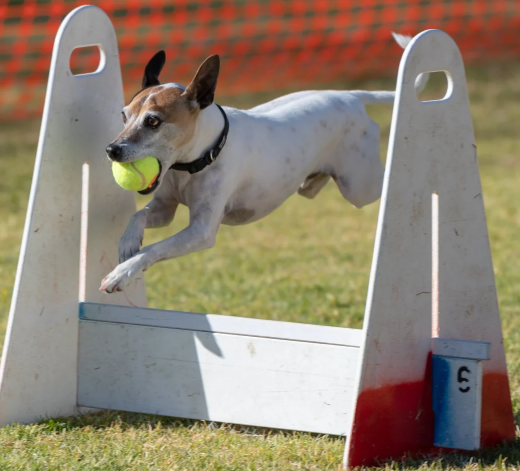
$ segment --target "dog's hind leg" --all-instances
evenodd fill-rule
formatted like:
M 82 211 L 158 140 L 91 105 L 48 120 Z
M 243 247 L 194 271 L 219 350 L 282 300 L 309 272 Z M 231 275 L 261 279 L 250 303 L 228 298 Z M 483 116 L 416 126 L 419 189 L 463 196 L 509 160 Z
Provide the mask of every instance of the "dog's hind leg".
M 334 165 L 333 177 L 343 197 L 355 206 L 359 208 L 378 199 L 381 194 L 384 172 L 384 168 L 380 160 L 379 126 L 371 120 L 365 128 L 360 130 L 360 136 L 354 141 L 346 136 L 338 149 L 339 155 Z
M 298 194 L 310 199 L 313 199 L 329 181 L 330 175 L 323 173 L 316 173 L 309 175 L 301 185 L 297 191 Z

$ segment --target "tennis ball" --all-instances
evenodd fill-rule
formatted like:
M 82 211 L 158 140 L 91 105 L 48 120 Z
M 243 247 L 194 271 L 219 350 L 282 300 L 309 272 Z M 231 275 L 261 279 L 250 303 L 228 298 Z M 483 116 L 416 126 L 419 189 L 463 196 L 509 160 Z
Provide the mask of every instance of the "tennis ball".
M 122 188 L 133 191 L 141 191 L 146 189 L 153 184 L 159 173 L 159 163 L 157 159 L 151 156 L 148 156 L 144 158 L 130 163 L 123 163 L 113 162 L 112 167 L 113 176 L 115 180 Z

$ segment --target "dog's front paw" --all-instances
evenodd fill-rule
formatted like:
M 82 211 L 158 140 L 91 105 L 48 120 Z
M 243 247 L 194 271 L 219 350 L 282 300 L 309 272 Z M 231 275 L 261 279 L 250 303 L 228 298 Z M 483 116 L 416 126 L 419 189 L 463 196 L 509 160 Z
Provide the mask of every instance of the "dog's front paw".
M 143 255 L 136 255 L 136 256 L 120 264 L 109 274 L 103 279 L 99 290 L 108 293 L 112 293 L 118 291 L 122 291 L 129 283 L 131 279 L 145 267 Z

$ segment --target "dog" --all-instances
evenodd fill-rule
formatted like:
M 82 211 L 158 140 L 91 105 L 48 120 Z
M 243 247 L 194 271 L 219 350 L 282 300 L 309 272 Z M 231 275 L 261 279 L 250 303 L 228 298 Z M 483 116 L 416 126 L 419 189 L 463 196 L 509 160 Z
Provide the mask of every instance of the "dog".
M 290 94 L 248 110 L 219 107 L 214 101 L 220 65 L 219 56 L 213 54 L 203 62 L 192 81 L 186 88 L 176 83 L 160 84 L 159 76 L 166 59 L 164 51 L 160 51 L 146 65 L 141 89 L 123 110 L 124 129 L 106 149 L 109 159 L 121 163 L 134 161 L 152 155 L 161 163 L 158 177 L 142 194 L 153 194 L 153 198 L 147 206 L 133 215 L 119 243 L 119 265 L 102 280 L 100 290 L 109 293 L 122 290 L 136 274 L 158 262 L 213 247 L 220 224 L 240 225 L 259 220 L 273 211 L 295 192 L 307 198 L 314 198 L 330 179 L 334 181 L 344 198 L 358 208 L 373 202 L 380 197 L 384 172 L 380 157 L 380 127 L 367 115 L 365 104 L 394 104 L 395 91 L 304 91 Z M 145 229 L 162 227 L 171 224 L 179 203 L 189 207 L 190 217 L 188 227 L 163 241 L 141 248 Z M 411 37 L 393 34 L 399 45 L 405 49 Z M 416 79 L 416 89 L 423 88 L 427 79 L 426 73 Z

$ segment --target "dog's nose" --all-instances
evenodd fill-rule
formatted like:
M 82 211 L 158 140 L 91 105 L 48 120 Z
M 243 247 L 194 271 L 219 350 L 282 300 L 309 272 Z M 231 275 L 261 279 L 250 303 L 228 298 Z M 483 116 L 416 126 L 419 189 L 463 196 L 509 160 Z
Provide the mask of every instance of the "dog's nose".
M 106 152 L 110 159 L 115 160 L 117 160 L 121 155 L 122 150 L 121 146 L 120 146 L 116 144 L 111 144 L 106 148 Z

